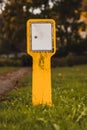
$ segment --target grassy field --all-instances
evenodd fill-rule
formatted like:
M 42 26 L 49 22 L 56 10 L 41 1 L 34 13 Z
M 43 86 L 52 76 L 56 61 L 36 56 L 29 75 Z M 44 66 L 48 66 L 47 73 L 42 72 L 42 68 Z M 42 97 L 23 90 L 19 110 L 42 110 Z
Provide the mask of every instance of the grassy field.
M 51 107 L 39 105 L 40 106 L 32 106 L 31 99 L 31 72 L 27 75 L 21 80 L 19 84 L 19 88 L 14 89 L 13 91 L 6 95 L 2 97 L 5 100 L 2 102 L 0 102 L 0 130 L 87 130 L 87 67 L 86 65 L 84 66 L 78 66 L 67 68 L 69 67 L 57 68 L 53 68 L 52 71 L 52 92 L 53 106 Z M 43 86 L 46 87 L 46 85 Z

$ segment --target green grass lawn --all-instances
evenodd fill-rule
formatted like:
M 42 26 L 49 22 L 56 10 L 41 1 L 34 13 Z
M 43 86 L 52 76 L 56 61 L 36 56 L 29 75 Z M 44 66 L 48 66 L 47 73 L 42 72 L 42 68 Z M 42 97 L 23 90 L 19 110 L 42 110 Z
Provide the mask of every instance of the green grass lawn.
M 19 84 L 20 88 L 15 89 L 11 92 L 3 97 L 4 101 L 0 103 L 0 130 L 87 130 L 87 66 L 85 65 L 83 66 L 68 67 L 58 68 L 53 68 L 52 71 L 52 92 L 53 106 L 51 107 L 39 105 L 40 106 L 33 106 L 31 102 L 31 73 L 30 73 L 23 78 L 22 79 Z M 46 85 L 43 86 L 46 87 Z

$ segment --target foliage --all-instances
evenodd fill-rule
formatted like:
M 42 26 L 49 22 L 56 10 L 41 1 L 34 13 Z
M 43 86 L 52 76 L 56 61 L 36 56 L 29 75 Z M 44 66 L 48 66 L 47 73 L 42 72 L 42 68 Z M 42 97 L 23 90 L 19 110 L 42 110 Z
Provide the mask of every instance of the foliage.
M 14 0 L 12 0 L 7 3 L 5 9 L 2 14 L 2 17 L 4 25 L 1 30 L 2 30 L 0 37 L 2 33 L 2 39 L 3 43 L 1 47 L 0 46 L 1 53 L 7 53 L 12 52 L 16 53 L 18 52 L 22 52 L 26 51 L 26 23 L 28 19 L 33 18 L 52 18 L 56 21 L 57 39 L 57 47 L 59 54 L 58 56 L 61 55 L 63 56 L 68 54 L 70 52 L 81 53 L 85 51 L 87 51 L 87 45 L 86 47 L 87 39 L 84 41 L 85 40 L 81 38 L 78 32 L 79 28 L 81 27 L 83 23 L 78 22 L 82 10 L 86 8 L 82 5 L 82 0 L 59 0 L 18 0 L 20 1 Z M 40 13 L 35 13 L 35 9 L 36 10 L 39 9 Z M 50 1 L 52 5 L 51 7 L 49 1 Z M 74 49 L 77 48 L 79 49 Z M 82 44 L 84 43 L 84 45 Z
M 5 58 L 2 58 L 4 59 L 0 58 L 0 66 L 24 66 L 22 64 L 22 60 L 18 59 L 13 59 L 7 58 L 9 59 Z
M 58 49 L 60 50 L 58 50 L 60 54 L 64 52 L 65 53 L 62 55 L 66 55 L 70 52 L 75 52 L 75 53 L 77 52 L 73 49 L 71 48 L 76 45 L 78 46 L 78 51 L 79 49 L 79 45 L 81 41 L 81 38 L 78 32 L 79 29 L 81 25 L 82 24 L 77 21 L 80 19 L 81 8 L 80 10 L 81 6 L 81 4 L 82 0 L 77 1 L 77 0 L 76 1 L 72 0 L 71 1 L 67 0 L 61 0 L 61 2 L 57 1 L 55 4 L 54 8 L 53 9 L 55 13 L 55 16 L 57 11 L 58 13 L 57 17 L 56 15 L 57 29 L 57 35 Z M 82 51 L 83 53 L 83 50 Z
M 52 61 L 52 67 L 56 67 L 61 66 L 59 67 L 67 66 L 71 66 L 78 65 L 87 64 L 87 55 L 86 54 L 82 55 L 76 55 L 72 53 L 69 53 L 66 57 L 62 57 L 58 58 L 54 56 L 54 58 L 53 56 L 51 63 Z
M 68 67 L 62 68 L 58 68 L 52 69 L 52 88 L 53 106 L 51 107 L 39 105 L 40 106 L 33 106 L 31 103 L 31 73 L 27 75 L 26 76 L 26 77 L 22 79 L 20 83 L 20 87 L 23 86 L 22 88 L 17 88 L 8 94 L 0 98 L 1 100 L 2 98 L 3 102 L 0 102 L 0 129 L 3 130 L 67 130 L 86 130 L 87 128 L 87 88 L 86 90 L 87 84 L 87 66 L 76 66 L 78 67 L 66 68 Z M 26 85 L 24 87 L 24 82 Z
M 13 53 L 22 52 L 26 51 L 26 23 L 29 18 L 32 18 L 37 17 L 33 14 L 34 13 L 28 10 L 32 10 L 33 12 L 33 9 L 37 7 L 37 5 L 40 7 L 43 2 L 40 0 L 40 2 L 36 2 L 36 1 L 33 0 L 33 4 L 31 1 L 27 0 L 22 0 L 18 1 L 10 1 L 10 3 L 8 3 L 7 2 L 6 7 L 2 14 L 3 16 L 4 21 L 3 34 L 4 34 L 3 36 L 2 53 L 7 53 L 11 52 L 9 53 L 15 52 Z M 46 0 L 43 1 L 47 3 Z M 39 3 L 37 4 L 35 3 Z
M 20 65 L 25 66 L 31 66 L 32 64 L 32 58 L 31 57 L 27 55 L 23 55 L 21 58 L 21 60 L 22 64 Z
M 80 55 L 72 54 L 74 53 L 70 53 L 65 57 L 58 57 L 60 58 L 57 57 L 58 55 L 52 57 L 51 63 L 52 67 L 56 67 L 61 66 L 59 67 L 68 66 L 80 65 L 87 64 L 87 54 Z M 18 58 L 19 57 L 9 58 L 0 58 L 0 66 L 17 66 L 24 67 L 29 66 L 27 67 L 32 66 L 33 59 L 29 56 L 27 55 L 23 55 L 22 57 Z
M 20 57 L 16 56 L 13 57 L 15 58 L 7 58 L 9 57 L 5 58 L 0 58 L 0 66 L 31 66 L 32 64 L 32 58 L 28 55 L 24 55 Z

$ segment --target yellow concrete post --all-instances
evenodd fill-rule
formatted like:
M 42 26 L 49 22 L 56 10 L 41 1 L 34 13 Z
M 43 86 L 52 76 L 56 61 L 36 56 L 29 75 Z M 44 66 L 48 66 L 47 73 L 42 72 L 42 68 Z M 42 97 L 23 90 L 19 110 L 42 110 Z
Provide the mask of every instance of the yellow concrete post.
M 36 20 L 32 19 L 30 19 L 32 20 L 28 20 L 27 25 L 27 50 L 28 54 L 32 56 L 33 60 L 33 64 L 32 81 L 32 101 L 33 105 L 40 105 L 38 104 L 50 105 L 50 106 L 52 105 L 52 101 L 51 86 L 51 63 L 50 59 L 51 61 L 51 56 L 55 53 L 56 49 L 56 37 L 55 24 L 54 20 L 50 19 L 37 19 L 39 20 L 35 19 Z M 31 30 L 32 32 L 31 28 L 31 24 L 34 23 L 51 23 L 52 25 L 52 50 L 48 51 L 50 50 L 33 50 L 32 47 L 32 39 Z

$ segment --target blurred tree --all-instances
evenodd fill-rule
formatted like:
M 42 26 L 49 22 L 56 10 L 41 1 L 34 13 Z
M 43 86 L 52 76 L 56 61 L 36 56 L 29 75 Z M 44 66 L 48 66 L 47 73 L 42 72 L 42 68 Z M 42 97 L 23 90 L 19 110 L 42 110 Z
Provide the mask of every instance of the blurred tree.
M 39 8 L 41 11 L 42 5 L 43 3 L 46 8 L 46 6 L 48 2 L 48 0 L 36 0 L 38 1 L 34 0 L 8 0 L 8 3 L 7 1 L 5 9 L 2 13 L 2 14 L 4 18 L 4 27 L 3 32 L 4 30 L 3 40 L 3 44 L 2 46 L 4 47 L 8 45 L 9 47 L 9 51 L 7 50 L 7 53 L 13 53 L 11 52 L 15 53 L 19 52 L 26 51 L 26 21 L 30 18 L 35 18 L 40 17 L 40 15 L 38 12 L 37 16 L 35 12 L 34 14 L 34 9 L 35 9 Z M 5 50 L 6 52 L 6 49 L 4 49 Z
M 78 22 L 80 17 L 82 4 L 82 0 L 42 0 L 9 0 L 7 1 L 5 9 L 2 14 L 4 18 L 4 23 L 3 33 L 4 31 L 3 40 L 4 38 L 3 46 L 8 46 L 10 54 L 12 52 L 16 52 L 26 51 L 26 21 L 30 18 L 52 18 L 56 21 L 57 27 L 56 25 L 57 35 L 57 46 L 58 52 L 57 50 L 57 55 L 66 55 L 70 52 L 79 52 L 75 49 L 75 46 L 79 49 L 80 42 L 83 43 L 80 34 L 79 36 L 79 31 L 78 31 L 80 27 L 83 23 L 82 22 Z M 83 50 L 84 52 L 84 49 Z
M 81 6 L 82 11 L 87 11 L 87 0 L 82 0 L 82 8 Z
M 58 48 L 57 55 L 61 55 L 65 56 L 66 55 L 70 52 L 76 52 L 76 50 L 72 49 L 73 44 L 74 45 L 77 45 L 79 48 L 78 44 L 79 46 L 81 38 L 78 32 L 79 27 L 80 29 L 81 24 L 82 23 L 78 22 L 80 17 L 81 9 L 82 0 L 60 0 L 62 1 L 56 0 L 54 4 L 53 11 L 51 12 L 55 15 L 53 15 L 55 20 L 56 20 L 57 24 L 57 44 Z
M 11 52 L 15 53 L 23 51 L 27 50 L 26 49 L 25 38 L 26 32 L 25 25 L 26 27 L 26 22 L 29 17 L 32 17 L 32 14 L 28 11 L 31 6 L 31 0 L 30 1 L 28 0 L 18 0 L 20 1 L 14 0 L 12 0 L 7 3 L 6 4 L 5 10 L 4 10 L 2 14 L 4 18 L 4 30 L 3 28 L 4 32 L 3 39 L 4 39 L 3 46 L 7 46 L 7 45 L 9 46 L 9 50 L 10 54 Z M 8 40 L 8 43 L 7 42 Z

